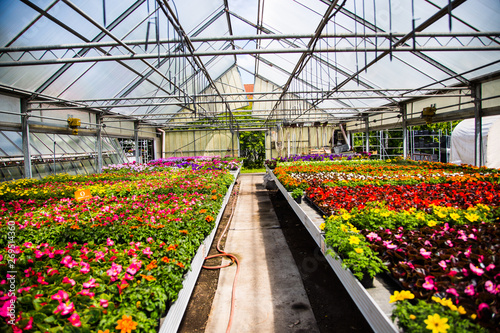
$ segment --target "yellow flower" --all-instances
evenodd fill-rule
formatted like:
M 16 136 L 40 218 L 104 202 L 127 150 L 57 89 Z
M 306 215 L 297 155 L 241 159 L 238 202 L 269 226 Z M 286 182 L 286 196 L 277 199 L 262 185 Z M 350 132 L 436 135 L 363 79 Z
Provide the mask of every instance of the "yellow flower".
M 359 254 L 363 253 L 363 249 L 361 248 L 355 248 L 354 251 Z
M 457 221 L 460 217 L 460 215 L 456 213 L 451 213 L 450 216 L 453 220 Z
M 342 224 L 340 226 L 341 231 L 344 232 L 348 232 L 348 227 L 346 225 Z
M 321 229 L 319 230 L 324 230 L 325 228 L 325 223 L 321 223 L 319 227 Z
M 379 215 L 383 217 L 388 217 L 392 214 L 388 211 L 384 211 L 386 212 L 383 212 Z
M 433 220 L 429 221 L 427 223 L 429 227 L 433 227 L 437 225 L 437 221 Z
M 433 332 L 431 333 L 446 333 L 450 326 L 447 324 L 448 318 L 445 317 L 443 318 L 440 317 L 439 314 L 429 315 L 427 319 L 423 322 L 428 325 L 425 327 Z
M 355 233 L 359 233 L 360 231 L 355 227 L 351 225 L 350 227 L 350 231 L 354 232 Z
M 457 310 L 461 315 L 467 314 L 466 313 L 466 312 L 464 308 L 462 307 L 464 306 L 459 306 Z
M 118 320 L 117 323 L 116 329 L 121 330 L 121 333 L 131 333 L 131 331 L 136 329 L 137 325 L 137 322 L 135 322 L 132 320 L 132 316 L 123 315 L 121 320 Z
M 415 320 L 416 318 L 416 316 L 412 314 L 408 317 L 412 320 Z
M 419 220 L 423 220 L 421 221 L 425 220 L 425 214 L 422 212 L 420 212 L 416 214 L 416 218 Z
M 471 214 L 467 213 L 465 214 L 465 218 L 471 222 L 476 222 L 479 218 L 479 216 L 475 214 Z
M 473 314 L 469 317 L 474 320 L 475 320 L 477 316 L 476 314 Z
M 346 212 L 347 213 L 345 213 L 341 215 L 342 219 L 347 220 L 348 220 L 353 216 L 351 215 L 350 214 Z
M 397 291 L 396 290 L 392 296 L 390 296 L 390 302 L 388 303 L 392 303 L 397 301 L 401 301 L 407 299 L 414 299 L 415 296 L 410 291 L 406 290 L 402 290 L 401 292 Z
M 349 241 L 350 244 L 354 244 L 355 245 L 359 244 L 360 240 L 358 237 L 354 236 L 350 236 Z

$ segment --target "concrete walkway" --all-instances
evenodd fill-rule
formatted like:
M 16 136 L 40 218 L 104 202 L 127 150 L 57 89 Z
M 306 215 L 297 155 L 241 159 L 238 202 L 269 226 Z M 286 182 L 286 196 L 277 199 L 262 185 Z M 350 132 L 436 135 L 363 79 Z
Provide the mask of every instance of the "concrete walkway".
M 264 173 L 240 175 L 240 192 L 224 250 L 237 256 L 240 262 L 240 270 L 236 288 L 235 307 L 231 331 L 235 333 L 252 332 L 260 333 L 319 332 L 312 310 L 296 265 L 285 241 L 266 189 L 262 185 Z M 221 270 L 217 290 L 205 332 L 210 333 L 220 333 L 226 331 L 230 313 L 232 285 L 236 269 L 235 265 Z

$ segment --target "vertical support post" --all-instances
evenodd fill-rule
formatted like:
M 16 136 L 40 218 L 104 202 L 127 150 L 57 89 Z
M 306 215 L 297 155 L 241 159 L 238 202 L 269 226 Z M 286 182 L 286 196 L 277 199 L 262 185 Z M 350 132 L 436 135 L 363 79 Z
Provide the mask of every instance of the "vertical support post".
M 472 91 L 474 100 L 474 105 L 475 127 L 475 166 L 481 166 L 483 161 L 482 140 L 482 101 L 481 103 L 482 93 L 481 84 L 479 83 L 472 87 Z
M 20 109 L 22 115 L 21 119 L 22 133 L 22 148 L 24 159 L 24 178 L 32 178 L 31 158 L 30 151 L 29 128 L 28 120 L 29 116 L 27 113 L 28 103 L 27 99 L 23 98 L 21 100 L 21 111 Z
M 407 109 L 406 104 L 401 104 L 400 107 L 400 111 L 402 115 L 402 119 L 403 137 L 403 158 L 407 160 L 408 154 L 408 140 L 407 121 Z
M 365 151 L 368 152 L 369 152 L 370 148 L 369 139 L 369 118 L 370 117 L 366 116 L 365 121 Z
M 102 173 L 103 162 L 102 151 L 102 115 L 100 114 L 96 114 L 96 126 L 97 126 L 96 130 L 96 134 L 97 154 L 97 173 Z
M 138 134 L 139 130 L 139 123 L 140 122 L 136 121 L 134 123 L 134 135 L 135 153 L 135 161 L 136 163 L 140 163 L 140 155 L 139 138 Z

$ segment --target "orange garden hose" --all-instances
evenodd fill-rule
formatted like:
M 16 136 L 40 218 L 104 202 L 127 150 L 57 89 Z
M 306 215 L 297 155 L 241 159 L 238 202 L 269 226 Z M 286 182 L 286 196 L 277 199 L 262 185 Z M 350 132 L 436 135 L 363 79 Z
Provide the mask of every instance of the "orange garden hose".
M 235 262 L 237 266 L 232 288 L 231 307 L 230 311 L 230 315 L 227 328 L 225 333 L 229 333 L 231 329 L 232 322 L 235 304 L 235 292 L 237 280 L 239 272 L 239 262 L 237 257 L 220 249 L 220 243 L 222 239 L 226 233 L 231 222 L 234 214 L 234 210 L 235 204 L 237 200 L 237 196 L 235 196 L 231 208 L 231 214 L 226 225 L 224 230 L 220 236 L 217 243 L 217 250 L 220 254 L 211 255 L 206 257 L 205 260 L 217 257 L 227 257 L 231 259 L 231 263 L 225 265 L 215 266 L 202 266 L 203 268 L 208 269 L 217 269 L 224 268 L 230 266 Z M 237 192 L 234 193 L 237 195 Z

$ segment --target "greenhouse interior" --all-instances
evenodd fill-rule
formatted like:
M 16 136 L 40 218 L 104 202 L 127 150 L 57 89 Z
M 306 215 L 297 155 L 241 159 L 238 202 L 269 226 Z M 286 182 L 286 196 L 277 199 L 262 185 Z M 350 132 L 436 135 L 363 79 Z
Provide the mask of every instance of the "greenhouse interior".
M 496 0 L 183 0 L 0 0 L 0 332 L 162 332 L 500 332 L 500 2 Z

